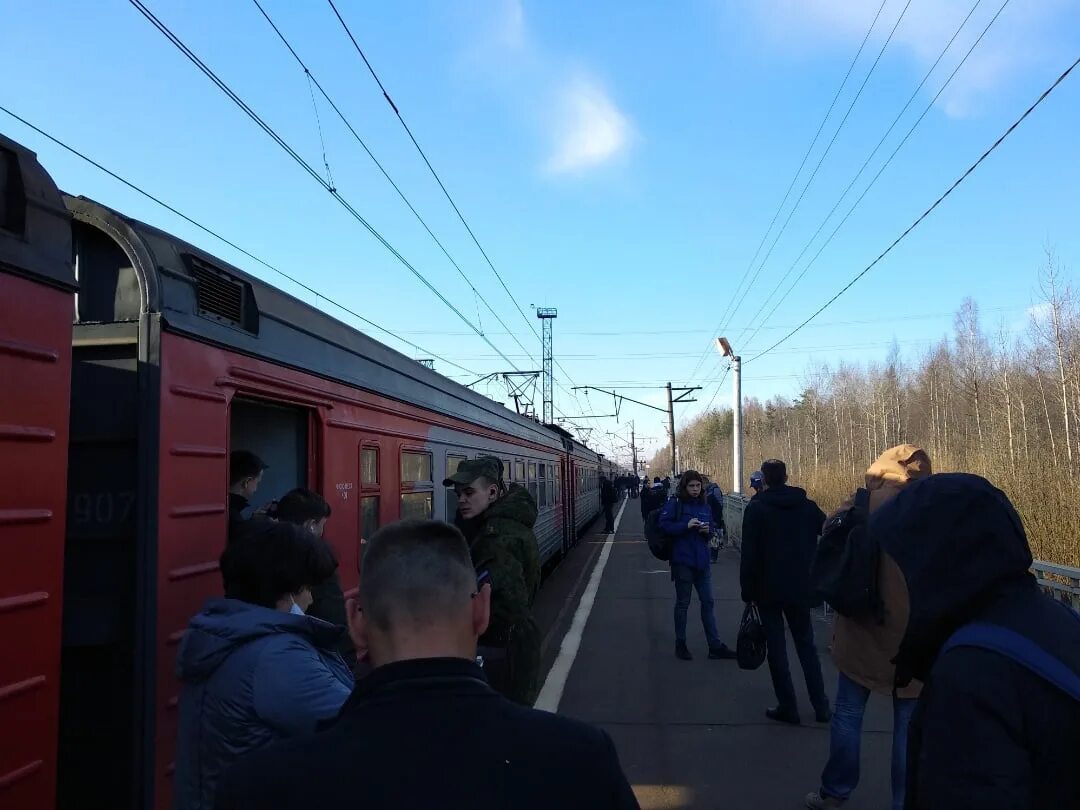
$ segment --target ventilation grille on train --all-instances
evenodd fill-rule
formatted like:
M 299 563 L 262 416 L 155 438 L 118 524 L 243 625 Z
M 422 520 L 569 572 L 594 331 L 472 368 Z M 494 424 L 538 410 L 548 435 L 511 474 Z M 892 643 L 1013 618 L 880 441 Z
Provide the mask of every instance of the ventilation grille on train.
M 250 332 L 258 333 L 258 313 L 254 303 L 254 298 L 250 285 L 194 256 L 189 255 L 185 257 L 195 283 L 196 303 L 199 315 L 215 320 L 222 321 Z

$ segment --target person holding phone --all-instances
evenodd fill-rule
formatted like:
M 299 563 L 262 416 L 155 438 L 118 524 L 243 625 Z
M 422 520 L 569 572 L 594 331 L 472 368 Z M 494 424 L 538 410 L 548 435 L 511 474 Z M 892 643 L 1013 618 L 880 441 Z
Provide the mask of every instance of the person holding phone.
M 676 596 L 674 618 L 676 642 L 675 653 L 680 660 L 691 660 L 692 656 L 686 641 L 687 618 L 692 591 L 696 589 L 700 606 L 702 624 L 708 644 L 710 659 L 734 659 L 736 654 L 720 641 L 715 619 L 711 580 L 711 562 L 709 542 L 712 531 L 712 511 L 703 493 L 704 479 L 697 471 L 689 470 L 682 474 L 674 497 L 666 502 L 659 517 L 659 528 L 673 538 L 671 561 L 671 577 L 675 585 Z

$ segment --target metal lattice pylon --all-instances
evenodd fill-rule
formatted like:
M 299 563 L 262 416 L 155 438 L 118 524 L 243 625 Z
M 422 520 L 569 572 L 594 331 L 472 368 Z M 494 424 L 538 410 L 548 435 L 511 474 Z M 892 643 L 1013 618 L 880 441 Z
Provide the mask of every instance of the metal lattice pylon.
M 544 307 L 536 310 L 538 318 L 542 320 L 543 387 L 543 424 L 554 424 L 553 407 L 553 367 L 552 334 L 552 322 L 558 315 L 556 308 Z

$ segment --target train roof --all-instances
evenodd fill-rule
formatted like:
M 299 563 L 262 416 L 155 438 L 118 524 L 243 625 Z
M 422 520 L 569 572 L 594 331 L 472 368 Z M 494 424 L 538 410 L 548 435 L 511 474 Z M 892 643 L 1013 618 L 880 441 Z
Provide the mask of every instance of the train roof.
M 76 285 L 71 246 L 71 217 L 53 180 L 40 164 L 34 152 L 0 134 L 0 270 L 12 273 L 66 289 L 74 289 Z
M 540 444 L 590 453 L 563 431 L 518 415 L 504 406 L 448 378 L 303 301 L 174 236 L 85 197 L 65 196 L 65 202 L 77 221 L 104 231 L 125 251 L 139 279 L 141 311 L 161 313 L 166 329 L 299 369 Z

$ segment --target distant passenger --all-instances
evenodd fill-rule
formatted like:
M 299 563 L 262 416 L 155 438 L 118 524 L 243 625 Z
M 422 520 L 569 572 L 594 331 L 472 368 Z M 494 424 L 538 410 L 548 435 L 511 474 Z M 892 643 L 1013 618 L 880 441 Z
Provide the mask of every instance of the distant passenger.
M 486 633 L 491 609 L 492 589 L 478 585 L 467 542 L 455 528 L 435 521 L 404 521 L 381 529 L 367 543 L 361 575 L 360 611 L 350 608 L 351 632 L 358 649 L 366 649 L 375 669 L 354 691 L 334 724 L 314 735 L 282 744 L 244 759 L 228 773 L 220 792 L 217 810 L 277 810 L 281 808 L 362 808 L 370 810 L 512 808 L 523 810 L 632 810 L 639 806 L 623 773 L 612 741 L 604 731 L 566 717 L 516 705 L 491 689 L 475 661 L 478 637 Z
M 299 525 L 311 532 L 326 548 L 334 563 L 334 570 L 329 577 L 311 586 L 312 603 L 305 611 L 306 615 L 315 617 L 342 627 L 346 625 L 345 601 L 338 573 L 338 562 L 329 545 L 324 539 L 324 532 L 327 521 L 331 514 L 331 507 L 320 494 L 304 488 L 297 488 L 285 494 L 275 505 L 270 515 L 275 519 Z M 347 634 L 343 634 L 338 649 L 347 662 L 356 656 Z
M 233 539 L 236 531 L 248 518 L 244 515 L 261 482 L 264 472 L 268 467 L 258 456 L 248 450 L 237 450 L 230 453 L 229 468 L 229 541 Z
M 871 528 L 878 534 L 883 552 L 897 562 L 906 584 L 910 614 L 895 662 L 897 688 L 917 679 L 924 683 L 909 729 L 906 807 L 916 810 L 959 808 L 1076 808 L 1080 794 L 1080 617 L 1042 592 L 1029 570 L 1033 560 L 1021 519 L 1004 494 L 981 477 L 963 474 L 938 474 L 913 484 L 877 512 Z
M 709 481 L 706 477 L 705 495 L 712 514 L 712 530 L 710 540 L 710 554 L 712 563 L 719 559 L 719 550 L 726 536 L 726 529 L 723 511 L 723 493 L 717 483 Z
M 687 616 L 693 589 L 697 591 L 702 623 L 708 646 L 710 659 L 732 659 L 737 656 L 720 640 L 714 613 L 709 546 L 713 516 L 702 490 L 702 476 L 691 469 L 682 476 L 676 497 L 667 501 L 659 517 L 659 528 L 674 538 L 670 563 L 672 579 L 675 585 L 676 597 L 674 612 L 675 640 L 675 655 L 682 660 L 692 660 L 686 639 Z
M 344 629 L 304 615 L 303 606 L 309 602 L 308 588 L 333 572 L 333 561 L 309 533 L 293 525 L 258 518 L 248 522 L 240 536 L 227 546 L 220 559 L 226 597 L 210 599 L 190 622 L 178 650 L 177 673 L 182 685 L 179 701 L 174 810 L 208 810 L 213 807 L 217 784 L 226 767 L 245 755 L 280 739 L 312 733 L 320 721 L 334 717 L 348 696 L 354 680 L 335 648 Z
M 516 483 L 506 484 L 501 477 L 502 465 L 497 457 L 482 457 L 461 462 L 456 473 L 443 481 L 444 486 L 454 488 L 459 501 L 455 523 L 467 539 L 477 574 L 489 576 L 492 584 L 492 608 L 490 624 L 480 640 L 487 678 L 496 689 L 514 701 L 531 706 L 537 696 L 540 664 L 541 633 L 532 615 L 531 608 L 540 584 L 539 549 L 533 530 L 538 508 L 528 490 Z
M 807 807 L 813 810 L 841 807 L 854 791 L 859 781 L 861 737 L 866 704 L 873 691 L 891 699 L 893 710 L 892 750 L 892 810 L 903 810 L 906 780 L 905 771 L 909 722 L 921 689 L 918 680 L 902 688 L 895 688 L 895 658 L 908 621 L 907 591 L 901 571 L 889 555 L 882 552 L 878 567 L 878 584 L 882 605 L 881 617 L 851 618 L 839 614 L 835 616 L 831 653 L 839 675 L 831 727 L 831 745 L 829 757 L 821 775 L 820 789 L 806 797 Z M 866 472 L 864 486 L 869 492 L 868 514 L 872 515 L 910 484 L 932 474 L 930 458 L 923 450 L 911 445 L 901 445 L 884 452 Z M 837 513 L 845 514 L 855 501 L 854 495 Z
M 602 472 L 600 475 L 600 499 L 604 514 L 605 522 L 604 533 L 610 533 L 615 531 L 613 510 L 618 498 L 615 488 L 610 480 L 609 480 Z
M 786 464 L 773 458 L 761 464 L 765 489 L 746 506 L 743 519 L 740 575 L 743 602 L 758 604 L 767 639 L 768 661 L 778 705 L 765 711 L 769 719 L 796 725 L 801 722 L 788 662 L 784 624 L 786 619 L 798 654 L 817 723 L 828 723 L 831 717 L 811 621 L 810 569 L 825 516 L 815 502 L 807 498 L 805 490 L 787 485 Z
M 764 478 L 760 470 L 751 473 L 749 481 L 750 483 L 751 493 L 750 495 L 751 499 L 763 492 L 765 487 L 764 482 Z

